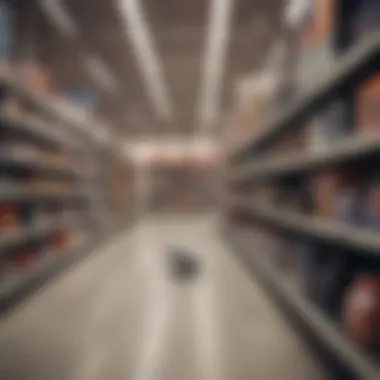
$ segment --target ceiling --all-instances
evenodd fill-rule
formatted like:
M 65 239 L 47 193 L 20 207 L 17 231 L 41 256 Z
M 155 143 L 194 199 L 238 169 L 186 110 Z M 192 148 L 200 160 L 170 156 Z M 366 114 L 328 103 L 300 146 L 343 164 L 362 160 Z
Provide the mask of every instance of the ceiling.
M 96 89 L 97 87 L 83 68 L 83 50 L 98 55 L 103 60 L 116 79 L 118 87 L 116 94 L 109 94 L 98 89 L 102 95 L 98 111 L 108 119 L 117 133 L 130 136 L 153 136 L 174 135 L 189 136 L 199 129 L 197 114 L 203 67 L 205 60 L 205 52 L 210 0 L 140 0 L 145 20 L 151 31 L 157 54 L 162 64 L 163 77 L 173 104 L 173 118 L 162 120 L 157 114 L 150 98 L 147 86 L 133 51 L 133 46 L 123 27 L 123 21 L 116 5 L 116 0 L 61 0 L 79 30 L 78 38 L 70 39 L 60 34 L 41 11 L 37 0 L 13 0 L 17 7 L 18 18 L 24 29 L 24 36 L 33 32 L 39 39 L 43 56 L 58 87 L 64 90 L 78 84 Z M 222 118 L 231 96 L 232 84 L 237 75 L 260 67 L 274 39 L 284 33 L 281 21 L 283 5 L 283 0 L 235 0 L 233 6 L 231 35 L 227 48 L 227 58 L 222 82 L 221 111 L 218 118 Z M 206 126 L 210 132 L 217 133 L 219 122 Z

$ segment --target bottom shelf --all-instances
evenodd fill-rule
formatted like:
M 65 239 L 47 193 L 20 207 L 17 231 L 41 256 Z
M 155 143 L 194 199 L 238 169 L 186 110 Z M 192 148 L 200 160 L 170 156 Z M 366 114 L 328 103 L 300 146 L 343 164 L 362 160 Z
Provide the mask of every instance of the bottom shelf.
M 228 225 L 228 232 L 223 234 L 232 246 L 238 257 L 244 264 L 248 270 L 254 274 L 263 284 L 269 292 L 292 318 L 296 322 L 298 327 L 302 327 L 305 333 L 315 341 L 319 349 L 323 351 L 323 356 L 328 356 L 328 360 L 334 362 L 339 369 L 341 378 L 348 379 L 365 379 L 367 380 L 380 379 L 380 373 L 375 365 L 363 353 L 340 332 L 338 327 L 331 321 L 315 306 L 299 293 L 285 277 L 267 260 L 263 259 L 265 256 L 255 254 L 252 242 L 252 237 L 248 237 L 244 230 L 240 228 Z
M 96 236 L 96 237 L 87 242 L 69 250 L 60 257 L 56 255 L 44 258 L 36 267 L 27 274 L 22 276 L 13 276 L 0 283 L 0 314 L 4 315 L 24 300 L 42 285 L 46 284 L 49 279 L 51 279 L 66 269 L 77 261 L 81 259 L 94 250 L 97 246 L 105 241 L 106 236 Z

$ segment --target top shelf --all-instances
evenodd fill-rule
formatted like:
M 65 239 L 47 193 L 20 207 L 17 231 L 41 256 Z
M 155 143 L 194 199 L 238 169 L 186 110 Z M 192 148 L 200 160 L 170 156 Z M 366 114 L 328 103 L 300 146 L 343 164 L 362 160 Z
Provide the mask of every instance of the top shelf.
M 380 135 L 377 133 L 366 136 L 356 136 L 344 139 L 328 149 L 310 153 L 298 153 L 287 156 L 271 159 L 265 159 L 248 163 L 233 169 L 227 180 L 233 186 L 242 190 L 247 190 L 256 185 L 268 181 L 289 177 L 294 177 L 307 175 L 311 175 L 326 168 L 330 169 L 340 165 L 367 160 L 374 158 L 378 158 L 380 154 Z
M 104 135 L 96 132 L 100 132 L 93 126 L 92 126 L 90 121 L 81 121 L 69 114 L 69 112 L 64 110 L 59 106 L 46 94 L 41 94 L 29 88 L 12 74 L 4 74 L 0 76 L 0 87 L 7 89 L 12 90 L 17 94 L 19 94 L 33 104 L 54 118 L 66 125 L 72 127 L 73 131 L 81 133 L 86 135 L 86 137 L 90 137 L 94 142 L 105 143 Z
M 284 133 L 300 127 L 307 119 L 334 99 L 340 93 L 351 89 L 370 76 L 374 71 L 378 69 L 378 63 L 380 59 L 380 37 L 378 34 L 351 49 L 341 61 L 336 64 L 331 74 L 326 77 L 319 85 L 307 93 L 292 106 L 280 113 L 280 115 L 265 125 L 262 132 L 257 136 L 252 138 L 228 159 L 231 164 L 239 164 L 246 161 L 259 150 L 271 144 Z

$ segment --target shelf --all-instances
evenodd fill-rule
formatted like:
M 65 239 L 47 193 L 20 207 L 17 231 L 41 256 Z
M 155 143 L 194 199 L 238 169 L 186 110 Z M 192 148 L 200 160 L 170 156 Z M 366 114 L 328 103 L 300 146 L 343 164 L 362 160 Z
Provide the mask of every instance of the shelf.
M 25 185 L 11 185 L 7 186 L 1 183 L 0 190 L 0 202 L 13 202 L 26 201 L 30 202 L 37 201 L 67 201 L 79 199 L 85 199 L 88 197 L 83 193 L 78 191 L 74 191 L 70 193 L 55 192 L 27 189 Z
M 303 97 L 292 106 L 280 113 L 280 115 L 263 126 L 263 132 L 252 138 L 235 153 L 231 156 L 229 160 L 231 164 L 238 164 L 243 162 L 250 158 L 257 150 L 269 145 L 278 139 L 283 133 L 288 132 L 300 127 L 307 119 L 336 98 L 341 93 L 350 90 L 367 78 L 378 69 L 378 64 L 380 57 L 380 38 L 377 33 L 374 37 L 354 47 L 334 68 L 331 74 L 324 78 L 316 88 L 302 96 Z
M 99 242 L 98 240 L 94 240 L 71 249 L 56 253 L 50 257 L 43 258 L 29 273 L 18 276 L 13 276 L 0 282 L 0 314 L 8 311 L 10 307 L 14 306 L 47 280 L 65 269 L 76 260 L 84 256 L 84 252 L 88 252 L 95 248 Z
M 11 130 L 18 131 L 34 136 L 38 137 L 46 142 L 52 143 L 56 145 L 62 145 L 67 148 L 81 151 L 83 148 L 76 140 L 70 139 L 52 127 L 47 123 L 40 120 L 35 117 L 24 115 L 21 113 L 2 110 L 0 114 L 0 121 L 3 127 L 7 127 Z
M 60 252 L 56 252 L 53 257 L 47 257 L 43 259 L 28 273 L 17 278 L 14 277 L 0 282 L 0 314 L 8 313 L 15 306 L 21 302 L 35 290 L 60 273 L 78 261 L 84 258 L 95 250 L 100 245 L 105 243 L 115 231 L 107 231 L 93 237 L 84 243 L 71 249 Z
M 361 380 L 372 380 L 380 378 L 380 373 L 374 364 L 352 343 L 340 332 L 338 327 L 331 321 L 316 307 L 298 292 L 294 288 L 290 287 L 288 282 L 284 279 L 283 275 L 270 264 L 265 255 L 258 255 L 252 252 L 252 242 L 244 234 L 236 232 L 229 227 L 227 234 L 228 242 L 232 245 L 237 256 L 243 262 L 245 267 L 254 274 L 287 309 L 289 309 L 302 324 L 335 359 L 352 375 Z
M 6 152 L 0 152 L 0 166 L 14 167 L 18 167 L 31 170 L 53 174 L 60 176 L 80 177 L 80 172 L 72 168 L 67 164 L 49 163 L 49 158 L 34 156 L 36 157 L 21 157 L 18 155 L 13 154 L 9 154 Z
M 344 163 L 349 163 L 372 157 L 380 154 L 380 134 L 376 133 L 372 135 L 351 137 L 333 145 L 327 150 L 322 150 L 318 152 L 310 153 L 295 154 L 283 157 L 258 161 L 234 169 L 228 179 L 228 182 L 234 186 L 248 188 L 257 183 L 287 176 L 293 176 L 308 175 L 321 170 Z
M 3 75 L 1 79 L 2 80 L 1 84 L 5 87 L 13 90 L 17 93 L 20 94 L 37 107 L 69 125 L 74 126 L 79 131 L 84 131 L 84 130 L 79 121 L 72 117 L 62 110 L 50 99 L 48 94 L 41 94 L 29 88 L 25 85 L 23 81 L 19 80 L 15 75 L 10 74 L 6 75 Z
M 65 110 L 54 101 L 53 97 L 46 94 L 39 93 L 29 88 L 13 74 L 4 74 L 0 76 L 0 86 L 22 96 L 35 106 L 39 108 L 67 126 L 71 127 L 73 132 L 77 134 L 77 136 L 83 135 L 87 140 L 100 145 L 112 145 L 109 140 L 109 138 L 104 138 L 104 133 L 90 126 L 90 123 L 95 123 L 96 120 L 82 121 L 77 118 L 70 115 L 70 110 Z
M 24 244 L 30 241 L 41 238 L 54 232 L 68 227 L 73 226 L 78 224 L 78 218 L 74 217 L 67 218 L 63 217 L 55 217 L 44 221 L 28 227 L 24 227 L 14 232 L 8 232 L 0 231 L 0 258 L 5 250 L 13 246 Z
M 322 240 L 326 242 L 354 250 L 359 251 L 363 254 L 380 257 L 380 236 L 378 232 L 369 230 L 362 228 L 358 228 L 345 224 L 341 222 L 331 221 L 321 217 L 297 215 L 296 213 L 282 210 L 272 206 L 261 206 L 253 205 L 251 200 L 245 200 L 241 197 L 229 200 L 228 207 L 232 210 L 234 210 L 241 214 L 245 219 L 251 220 L 256 223 L 267 225 L 271 227 L 298 235 L 306 236 L 312 238 Z

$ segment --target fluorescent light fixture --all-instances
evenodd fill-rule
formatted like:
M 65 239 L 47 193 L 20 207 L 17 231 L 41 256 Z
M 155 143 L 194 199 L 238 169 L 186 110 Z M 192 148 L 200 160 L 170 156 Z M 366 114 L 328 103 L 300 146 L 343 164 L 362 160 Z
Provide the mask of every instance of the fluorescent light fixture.
M 199 101 L 199 124 L 202 129 L 216 122 L 219 111 L 221 96 L 222 82 L 227 54 L 227 49 L 230 36 L 231 21 L 233 6 L 233 0 L 210 0 L 210 16 L 206 46 L 205 56 Z
M 99 57 L 92 55 L 86 55 L 83 60 L 83 63 L 86 69 L 96 83 L 104 90 L 114 95 L 118 90 L 118 86 L 114 76 L 105 64 Z
M 74 23 L 62 4 L 62 0 L 40 0 L 40 6 L 47 16 L 52 22 L 55 27 L 64 35 L 67 37 L 74 38 L 78 35 L 77 29 Z
M 158 116 L 163 120 L 167 120 L 171 119 L 173 112 L 173 108 L 169 93 L 168 87 L 165 83 L 162 70 L 162 66 L 155 48 L 152 35 L 145 20 L 140 0 L 117 0 L 118 7 L 123 18 L 125 33 L 131 40 L 136 58 L 142 71 L 142 75 L 144 80 L 149 97 L 154 106 Z
M 292 28 L 297 28 L 302 22 L 304 18 L 309 10 L 311 6 L 311 0 L 288 0 L 287 4 L 285 7 L 284 20 L 287 25 Z

